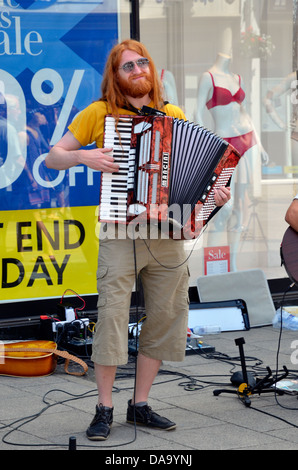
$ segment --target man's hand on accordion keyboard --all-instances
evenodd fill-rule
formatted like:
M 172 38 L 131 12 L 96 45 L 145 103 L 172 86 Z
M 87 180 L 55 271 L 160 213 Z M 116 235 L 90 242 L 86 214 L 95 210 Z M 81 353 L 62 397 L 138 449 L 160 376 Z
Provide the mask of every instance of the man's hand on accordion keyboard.
M 118 172 L 119 168 L 118 164 L 114 162 L 114 158 L 111 154 L 113 149 L 107 148 L 94 148 L 96 149 L 88 150 L 84 151 L 83 156 L 81 163 L 82 163 L 91 168 L 98 171 L 107 172 Z
M 227 203 L 230 200 L 231 196 L 230 191 L 230 187 L 225 187 L 223 186 L 219 188 L 214 190 L 214 199 L 217 206 L 220 207 Z
M 53 146 L 47 156 L 45 161 L 48 168 L 54 168 L 58 170 L 63 170 L 68 169 L 79 164 L 83 164 L 92 169 L 98 171 L 107 172 L 111 172 L 111 173 L 119 171 L 119 165 L 115 163 L 112 154 L 113 148 L 107 148 L 81 149 L 82 145 L 73 135 L 69 130 L 57 144 Z

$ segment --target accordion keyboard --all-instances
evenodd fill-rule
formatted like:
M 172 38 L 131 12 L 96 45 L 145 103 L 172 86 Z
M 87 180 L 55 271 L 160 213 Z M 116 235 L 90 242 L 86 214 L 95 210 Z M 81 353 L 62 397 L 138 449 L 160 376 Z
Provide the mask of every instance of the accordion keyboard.
M 117 127 L 118 133 L 115 129 L 115 121 L 113 117 L 106 118 L 104 148 L 113 148 L 112 155 L 115 163 L 119 164 L 119 171 L 114 173 L 103 173 L 101 182 L 102 188 L 100 210 L 100 218 L 107 220 L 126 221 L 127 205 L 127 200 L 128 190 L 132 188 L 134 183 L 135 149 L 130 149 L 130 145 L 132 126 L 132 121 L 129 117 L 121 120 Z

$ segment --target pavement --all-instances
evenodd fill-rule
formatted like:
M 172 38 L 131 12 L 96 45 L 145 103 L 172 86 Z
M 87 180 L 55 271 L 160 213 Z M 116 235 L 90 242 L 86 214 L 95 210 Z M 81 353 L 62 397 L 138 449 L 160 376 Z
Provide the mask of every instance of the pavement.
M 22 378 L 2 376 L 0 382 L 1 413 L 0 418 L 0 450 L 102 450 L 98 457 L 106 464 L 128 463 L 135 467 L 140 457 L 147 463 L 175 463 L 184 466 L 193 466 L 200 450 L 298 450 L 298 406 L 297 395 L 278 395 L 274 392 L 249 395 L 249 402 L 246 406 L 236 393 L 222 393 L 216 397 L 212 391 L 220 389 L 236 392 L 238 387 L 231 384 L 231 377 L 234 372 L 242 370 L 236 338 L 244 338 L 243 346 L 247 371 L 259 379 L 265 378 L 270 367 L 273 378 L 281 375 L 286 367 L 290 378 L 298 377 L 298 332 L 277 329 L 270 325 L 245 331 L 222 332 L 216 335 L 205 336 L 203 346 L 210 346 L 211 352 L 200 354 L 196 352 L 187 355 L 182 363 L 164 362 L 152 388 L 149 404 L 154 410 L 177 423 L 177 429 L 170 431 L 154 430 L 126 423 L 126 408 L 133 391 L 135 372 L 135 362 L 133 356 L 126 366 L 118 369 L 113 396 L 114 404 L 114 418 L 110 438 L 103 442 L 89 441 L 84 433 L 94 415 L 97 396 L 93 367 L 89 367 L 85 376 L 76 376 L 65 373 L 63 365 L 59 363 L 53 375 L 36 378 Z M 126 460 L 134 456 L 135 460 Z

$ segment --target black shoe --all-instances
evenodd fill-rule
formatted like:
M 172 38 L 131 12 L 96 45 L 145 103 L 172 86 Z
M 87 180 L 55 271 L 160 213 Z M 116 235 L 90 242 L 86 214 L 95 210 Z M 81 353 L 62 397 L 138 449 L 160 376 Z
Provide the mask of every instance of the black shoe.
M 161 416 L 154 412 L 152 410 L 147 404 L 143 406 L 135 406 L 131 404 L 131 399 L 128 403 L 127 414 L 127 422 L 131 424 L 143 425 L 149 427 L 157 429 L 167 430 L 171 430 L 176 428 L 176 424 L 166 418 Z
M 106 440 L 110 433 L 110 427 L 113 421 L 113 408 L 106 407 L 100 404 L 100 406 L 96 405 L 96 413 L 86 432 L 87 437 L 91 440 Z

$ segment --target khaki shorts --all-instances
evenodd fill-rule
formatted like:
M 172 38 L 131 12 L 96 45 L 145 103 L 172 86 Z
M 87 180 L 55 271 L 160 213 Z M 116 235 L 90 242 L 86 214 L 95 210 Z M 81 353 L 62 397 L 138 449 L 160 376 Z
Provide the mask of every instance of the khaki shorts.
M 92 359 L 95 363 L 103 365 L 115 365 L 126 364 L 128 359 L 128 329 L 131 294 L 136 280 L 135 266 L 141 278 L 144 294 L 146 319 L 142 325 L 139 337 L 139 352 L 148 357 L 161 360 L 182 361 L 185 355 L 186 337 L 189 305 L 188 298 L 189 274 L 185 253 L 182 241 L 169 239 L 143 240 L 120 239 L 112 240 L 100 240 L 97 277 L 98 291 L 98 319 L 93 340 Z

